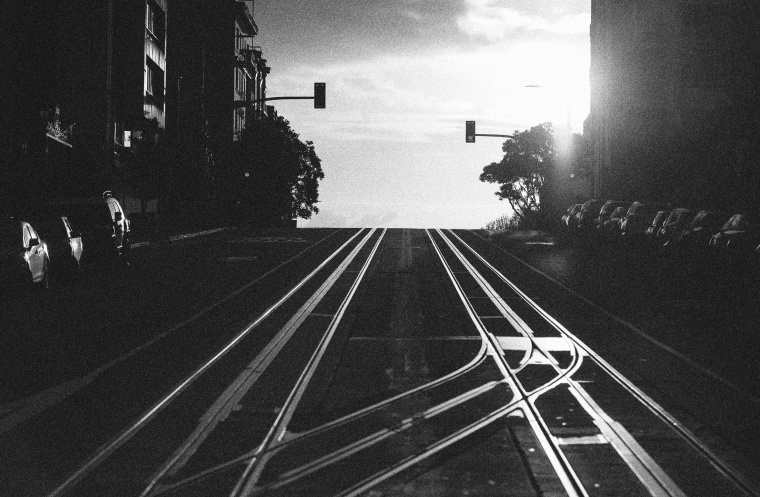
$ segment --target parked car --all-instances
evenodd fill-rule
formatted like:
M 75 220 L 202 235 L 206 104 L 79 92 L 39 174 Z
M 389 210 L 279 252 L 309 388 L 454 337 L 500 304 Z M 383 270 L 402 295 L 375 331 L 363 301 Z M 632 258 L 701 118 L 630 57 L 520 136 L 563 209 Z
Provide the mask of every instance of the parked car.
M 697 213 L 691 209 L 683 208 L 675 208 L 665 221 L 656 236 L 659 244 L 663 246 L 668 246 L 673 244 L 682 237 L 683 233 L 689 228 L 691 222 Z
M 105 192 L 102 199 L 76 199 L 57 202 L 52 206 L 56 212 L 66 215 L 73 226 L 80 233 L 84 247 L 83 256 L 85 262 L 95 261 L 99 263 L 116 262 L 123 262 L 127 264 L 130 250 L 129 229 L 129 223 L 117 199 L 111 196 L 109 192 Z
M 13 295 L 20 290 L 25 290 L 34 287 L 45 289 L 49 287 L 50 281 L 50 263 L 46 244 L 35 230 L 28 222 L 13 219 L 0 225 L 0 289 L 4 293 Z
M 77 277 L 81 270 L 81 262 L 83 250 L 83 244 L 80 233 L 74 230 L 66 216 L 55 216 L 40 220 L 35 223 L 39 233 L 44 239 L 48 248 L 51 268 L 51 273 L 55 276 L 66 276 L 70 278 Z
M 622 207 L 627 210 L 631 203 L 629 202 L 613 200 L 607 200 L 602 206 L 598 214 L 597 218 L 593 220 L 594 227 L 598 228 L 602 226 L 606 221 L 610 219 L 611 215 L 618 207 Z
M 574 217 L 579 212 L 583 205 L 584 204 L 574 204 L 568 208 L 565 214 L 561 218 L 562 222 L 565 227 L 570 228 L 574 227 L 575 222 Z
M 671 246 L 696 251 L 704 251 L 706 250 L 713 235 L 717 233 L 729 218 L 728 214 L 719 211 L 703 210 L 698 212 L 691 222 L 688 228 L 682 233 L 681 237 L 670 244 Z
M 578 228 L 585 231 L 594 227 L 594 221 L 598 216 L 601 208 L 604 202 L 602 200 L 594 199 L 590 199 L 583 204 L 578 215 Z
M 714 252 L 721 255 L 735 257 L 747 256 L 751 254 L 758 245 L 760 238 L 760 226 L 756 224 L 750 223 L 747 217 L 741 214 L 735 214 L 724 224 L 720 231 L 713 235 L 709 243 Z
M 620 225 L 627 212 L 627 208 L 624 206 L 620 206 L 613 210 L 608 219 L 605 221 L 597 228 L 602 239 L 608 241 L 613 241 L 618 239 L 620 234 Z
M 670 210 L 660 210 L 655 216 L 652 222 L 646 230 L 645 235 L 647 242 L 650 246 L 656 245 L 658 241 L 657 239 L 657 235 L 665 220 L 669 216 L 671 212 Z
M 638 201 L 631 204 L 624 219 L 620 223 L 620 235 L 629 242 L 634 241 L 643 241 L 647 228 L 652 222 L 657 213 L 662 210 L 670 208 L 669 204 L 661 203 L 647 203 Z

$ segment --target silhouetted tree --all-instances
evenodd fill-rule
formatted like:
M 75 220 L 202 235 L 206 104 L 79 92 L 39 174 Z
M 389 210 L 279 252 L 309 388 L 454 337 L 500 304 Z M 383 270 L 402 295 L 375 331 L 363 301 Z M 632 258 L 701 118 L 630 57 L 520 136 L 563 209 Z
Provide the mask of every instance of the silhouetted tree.
M 496 194 L 500 200 L 506 199 L 517 217 L 529 224 L 533 224 L 532 219 L 540 212 L 540 194 L 548 175 L 554 169 L 556 152 L 552 127 L 551 123 L 545 123 L 522 132 L 515 132 L 513 137 L 504 142 L 501 149 L 505 154 L 501 161 L 492 163 L 484 168 L 479 181 L 501 184 Z
M 324 178 L 320 160 L 316 153 L 312 141 L 303 142 L 299 139 L 299 135 L 292 130 L 288 121 L 282 117 L 260 119 L 254 122 L 240 136 L 236 168 L 241 185 L 242 198 L 252 204 L 254 218 L 261 223 L 269 223 L 298 217 L 308 219 L 319 210 L 317 206 L 319 180 Z
M 591 174 L 589 161 L 584 160 L 588 148 L 584 145 L 582 137 L 577 134 L 568 135 L 568 140 L 560 152 L 552 123 L 544 123 L 521 132 L 515 131 L 514 136 L 503 143 L 502 149 L 505 154 L 501 161 L 492 163 L 484 168 L 479 179 L 484 182 L 501 184 L 496 194 L 499 199 L 508 201 L 518 221 L 518 225 L 536 228 L 545 224 L 545 220 L 553 214 L 545 208 L 550 202 L 550 196 L 562 185 L 550 185 L 553 180 L 560 177 L 559 169 L 570 171 L 584 178 Z

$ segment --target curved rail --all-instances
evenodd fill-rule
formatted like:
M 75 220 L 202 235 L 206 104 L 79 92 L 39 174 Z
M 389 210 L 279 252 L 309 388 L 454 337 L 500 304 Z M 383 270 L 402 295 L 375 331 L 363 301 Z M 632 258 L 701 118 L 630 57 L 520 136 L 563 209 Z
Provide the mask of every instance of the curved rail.
M 759 496 L 760 491 L 741 474 L 721 459 L 695 435 L 657 403 L 550 315 L 454 232 L 449 230 L 450 235 L 469 251 L 478 260 L 553 327 L 564 337 L 583 355 L 588 357 L 659 419 L 673 430 L 722 474 L 747 496 Z M 570 381 L 571 391 L 577 399 L 595 419 L 600 426 L 607 426 L 602 432 L 608 437 L 616 437 L 611 440 L 621 456 L 631 465 L 631 456 L 638 459 L 650 475 L 647 481 L 661 485 L 667 496 L 683 494 L 651 458 L 621 426 L 610 419 L 584 390 L 581 386 L 574 381 Z M 641 477 L 647 475 L 634 470 Z

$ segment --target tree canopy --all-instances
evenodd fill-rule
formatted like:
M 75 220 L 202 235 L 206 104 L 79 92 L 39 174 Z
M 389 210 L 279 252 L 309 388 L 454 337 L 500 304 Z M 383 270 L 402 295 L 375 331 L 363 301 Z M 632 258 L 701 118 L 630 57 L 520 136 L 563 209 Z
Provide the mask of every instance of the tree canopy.
M 299 139 L 299 135 L 292 130 L 288 121 L 282 117 L 259 119 L 241 133 L 238 152 L 237 164 L 241 178 L 246 178 L 245 173 L 250 174 L 243 182 L 243 195 L 252 202 L 255 215 L 265 222 L 299 217 L 306 219 L 319 212 L 317 205 L 319 180 L 324 178 L 320 160 L 311 141 L 303 142 Z
M 554 169 L 557 155 L 552 123 L 543 123 L 522 132 L 515 132 L 514 136 L 503 143 L 502 150 L 505 154 L 500 162 L 494 162 L 483 168 L 479 181 L 501 184 L 496 194 L 500 200 L 507 199 L 516 216 L 531 225 L 532 219 L 540 210 L 540 194 L 548 176 Z

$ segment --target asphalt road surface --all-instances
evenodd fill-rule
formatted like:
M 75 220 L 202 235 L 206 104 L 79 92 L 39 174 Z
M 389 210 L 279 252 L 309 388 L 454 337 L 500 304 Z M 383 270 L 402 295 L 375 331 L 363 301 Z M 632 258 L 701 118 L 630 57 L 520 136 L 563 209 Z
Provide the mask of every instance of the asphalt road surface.
M 0 482 L 2 495 L 144 496 L 351 495 L 384 496 L 509 495 L 758 496 L 760 401 L 734 367 L 722 367 L 705 332 L 680 336 L 636 306 L 614 306 L 622 285 L 587 254 L 551 247 L 515 255 L 480 232 L 439 230 L 305 229 L 263 234 L 231 229 L 203 236 L 138 247 L 130 269 L 88 266 L 79 281 L 1 303 Z M 633 281 L 627 283 L 646 295 L 652 279 Z

